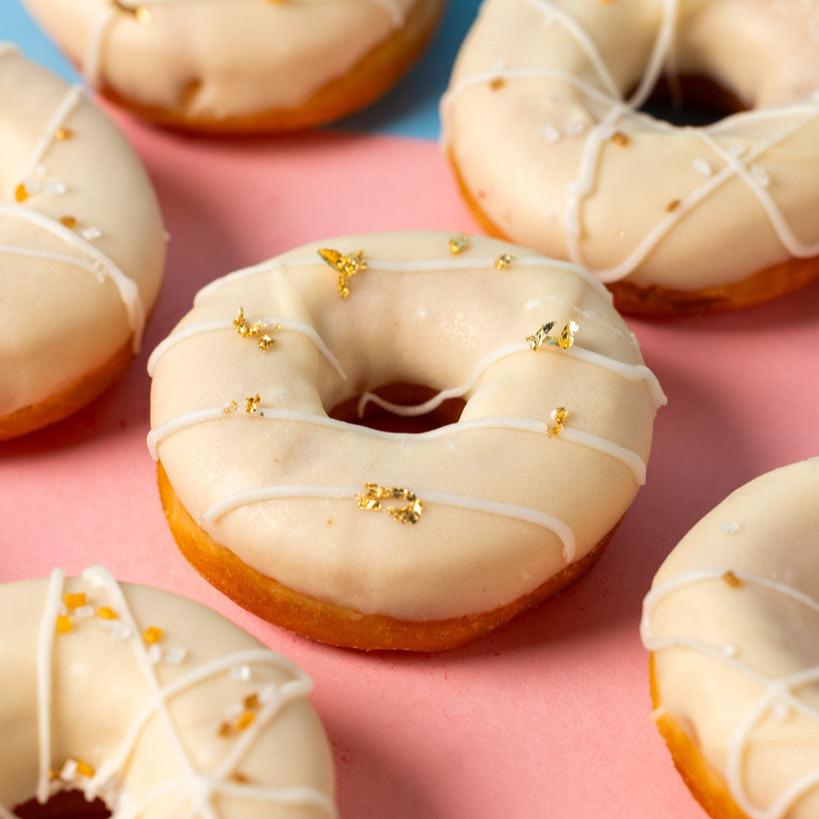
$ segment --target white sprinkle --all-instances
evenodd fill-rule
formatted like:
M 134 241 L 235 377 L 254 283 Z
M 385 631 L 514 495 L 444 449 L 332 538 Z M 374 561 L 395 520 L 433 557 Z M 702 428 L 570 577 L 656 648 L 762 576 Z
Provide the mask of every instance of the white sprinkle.
M 239 703 L 233 703 L 226 707 L 225 711 L 225 715 L 227 719 L 231 720 L 235 719 L 241 715 L 245 711 L 243 704 Z
M 275 699 L 278 695 L 278 689 L 273 685 L 268 685 L 261 690 L 259 694 L 259 698 L 262 703 L 266 705 Z
M 567 124 L 565 131 L 566 130 L 567 135 L 572 136 L 576 136 L 581 134 L 585 131 L 587 126 L 585 122 L 581 120 L 574 120 Z
M 735 158 L 739 158 L 746 151 L 746 146 L 739 143 L 736 143 L 728 147 L 727 152 L 731 157 Z
M 551 124 L 546 124 L 541 130 L 541 134 L 549 143 L 556 143 L 561 140 L 562 135 L 560 130 Z
M 770 178 L 766 170 L 759 164 L 755 164 L 750 167 L 750 172 L 752 177 L 758 184 L 764 188 L 768 187 L 770 183 Z
M 782 721 L 786 720 L 791 714 L 791 710 L 787 703 L 781 702 L 775 702 L 772 708 L 772 714 L 775 719 Z
M 90 227 L 85 228 L 80 231 L 82 236 L 89 241 L 94 240 L 98 238 L 102 235 L 101 231 L 97 228 L 93 226 L 88 226 Z
M 93 606 L 88 605 L 77 608 L 74 612 L 74 615 L 79 619 L 84 620 L 92 618 L 95 613 Z
M 733 657 L 737 655 L 738 649 L 736 645 L 730 644 L 725 644 L 720 648 L 724 654 L 729 657 Z
M 43 183 L 37 179 L 30 177 L 22 181 L 29 195 L 35 194 L 41 192 L 43 189 Z
M 252 676 L 252 672 L 250 666 L 246 665 L 239 665 L 231 668 L 230 675 L 234 680 L 246 682 L 250 680 Z
M 171 646 L 166 651 L 165 662 L 170 665 L 180 665 L 187 659 L 188 653 L 185 648 L 178 646 Z
M 162 647 L 155 643 L 148 647 L 147 654 L 149 660 L 152 665 L 157 665 L 163 660 L 163 652 Z
M 734 534 L 739 531 L 741 527 L 740 523 L 736 522 L 727 522 L 721 525 L 721 531 L 726 534 Z
M 113 637 L 117 640 L 125 642 L 133 637 L 132 633 L 129 627 L 125 624 L 119 621 L 111 621 L 108 627 L 109 627 Z
M 60 772 L 60 777 L 63 781 L 70 782 L 74 781 L 77 775 L 78 763 L 73 759 L 67 759 Z
M 52 195 L 62 196 L 67 192 L 67 188 L 63 183 L 56 180 L 49 180 L 43 183 L 42 188 L 45 193 Z
M 695 171 L 705 177 L 711 177 L 713 170 L 708 162 L 704 159 L 700 157 L 697 157 L 692 160 L 692 164 Z
M 46 172 L 46 168 L 44 164 L 39 164 L 34 167 L 34 172 L 36 176 L 40 177 L 44 176 Z
M 61 604 L 58 608 L 57 612 L 59 616 L 69 616 L 69 614 L 68 610 L 65 605 Z

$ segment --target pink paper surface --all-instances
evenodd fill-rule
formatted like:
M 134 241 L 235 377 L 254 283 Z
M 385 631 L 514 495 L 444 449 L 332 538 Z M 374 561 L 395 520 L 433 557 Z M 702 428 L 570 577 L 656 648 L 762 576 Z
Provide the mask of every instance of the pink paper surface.
M 195 291 L 213 278 L 310 240 L 356 232 L 403 229 L 475 230 L 436 145 L 394 138 L 325 134 L 278 141 L 208 142 L 153 131 L 121 119 L 157 185 L 172 240 L 165 288 L 148 330 L 145 349 L 124 380 L 89 408 L 53 428 L 0 448 L 0 581 L 46 575 L 55 565 L 76 573 L 89 564 L 103 562 L 122 579 L 164 587 L 210 605 L 304 667 L 317 680 L 315 699 L 335 749 L 341 810 L 346 819 L 578 819 L 609 817 L 694 819 L 703 815 L 680 781 L 650 720 L 646 660 L 637 633 L 641 600 L 660 561 L 692 524 L 736 486 L 771 468 L 819 453 L 817 354 L 819 290 L 816 286 L 764 308 L 725 317 L 659 323 L 631 322 L 671 401 L 659 414 L 648 482 L 597 567 L 573 588 L 491 636 L 461 650 L 441 655 L 364 655 L 310 643 L 256 619 L 213 590 L 181 558 L 168 531 L 157 497 L 154 466 L 146 451 L 149 381 L 144 369 L 147 354 L 189 308 Z

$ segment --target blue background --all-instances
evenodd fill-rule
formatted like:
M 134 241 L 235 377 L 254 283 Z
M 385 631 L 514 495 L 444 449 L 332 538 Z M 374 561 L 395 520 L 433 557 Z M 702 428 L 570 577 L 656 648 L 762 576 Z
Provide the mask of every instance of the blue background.
M 438 102 L 447 85 L 451 67 L 458 49 L 473 20 L 481 0 L 450 0 L 445 17 L 426 54 L 405 79 L 384 99 L 364 112 L 343 122 L 340 127 L 357 130 L 436 140 L 439 133 Z M 20 0 L 0 0 L 0 41 L 13 41 L 31 58 L 54 70 L 67 79 L 76 81 L 77 77 L 71 66 L 25 11 Z

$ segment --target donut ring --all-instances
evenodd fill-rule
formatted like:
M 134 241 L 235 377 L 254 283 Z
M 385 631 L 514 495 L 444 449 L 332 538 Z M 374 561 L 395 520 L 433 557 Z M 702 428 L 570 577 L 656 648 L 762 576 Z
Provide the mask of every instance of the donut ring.
M 32 431 L 67 416 L 96 397 L 122 373 L 139 347 L 146 315 L 158 295 L 164 265 L 165 243 L 160 213 L 151 185 L 136 155 L 111 122 L 85 98 L 79 87 L 71 87 L 43 68 L 28 61 L 13 47 L 0 43 L 0 149 L 6 186 L 0 208 L 0 441 Z
M 333 121 L 367 106 L 388 91 L 411 68 L 432 35 L 444 7 L 444 0 L 325 0 L 319 3 L 283 0 L 27 0 L 26 4 L 75 63 L 79 64 L 88 81 L 116 103 L 153 122 L 178 128 L 217 133 L 281 132 L 312 127 Z
M 459 55 L 442 108 L 445 144 L 466 200 L 487 231 L 588 267 L 613 290 L 617 307 L 625 312 L 659 315 L 711 312 L 750 306 L 794 290 L 819 277 L 819 49 L 810 32 L 819 30 L 819 17 L 811 7 L 797 2 L 771 5 L 742 0 L 733 3 L 637 2 L 601 3 L 597 0 L 487 0 Z M 749 108 L 705 128 L 675 127 L 637 111 L 650 94 L 665 67 L 671 74 L 711 76 Z
M 675 548 L 659 570 L 644 604 L 642 639 L 651 653 L 651 689 L 655 720 L 687 785 L 709 814 L 717 819 L 810 819 L 819 813 L 819 711 L 816 698 L 819 664 L 816 647 L 819 630 L 819 576 L 816 557 L 819 544 L 819 458 L 769 472 L 736 491 L 701 520 Z
M 199 292 L 193 309 L 148 359 L 153 380 L 149 449 L 158 460 L 163 507 L 181 550 L 203 575 L 242 605 L 267 619 L 317 640 L 360 648 L 445 649 L 471 640 L 571 582 L 592 563 L 644 480 L 655 411 L 666 399 L 602 285 L 582 270 L 491 239 L 408 233 L 353 237 L 305 247 L 216 281 Z M 360 395 L 360 411 L 370 402 L 401 416 L 419 416 L 455 396 L 466 400 L 459 422 L 416 436 L 375 430 L 327 417 L 331 409 Z M 432 387 L 435 397 L 416 406 L 396 405 L 371 391 L 398 381 Z
M 176 595 L 139 585 L 119 585 L 102 567 L 92 567 L 77 578 L 66 578 L 58 569 L 49 580 L 24 581 L 0 585 L 0 619 L 5 637 L 0 643 L 0 726 L 7 752 L 0 778 L 0 816 L 6 819 L 34 793 L 41 805 L 60 792 L 79 789 L 87 799 L 101 798 L 118 819 L 182 816 L 222 819 L 336 817 L 332 756 L 320 720 L 307 699 L 313 684 L 303 671 L 212 611 Z

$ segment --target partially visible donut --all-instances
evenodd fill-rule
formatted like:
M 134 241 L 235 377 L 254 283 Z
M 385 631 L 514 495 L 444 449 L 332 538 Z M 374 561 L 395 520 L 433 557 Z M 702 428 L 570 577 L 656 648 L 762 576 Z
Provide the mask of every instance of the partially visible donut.
M 13 809 L 34 795 L 41 804 L 60 791 L 79 790 L 89 799 L 101 797 L 116 819 L 327 819 L 335 818 L 333 765 L 328 742 L 319 719 L 307 699 L 313 685 L 303 671 L 212 611 L 176 595 L 139 585 L 119 585 L 102 567 L 93 567 L 74 579 L 55 571 L 49 580 L 21 581 L 0 586 L 0 731 L 4 740 L 0 754 L 0 818 L 14 819 Z
M 92 400 L 123 372 L 140 346 L 145 318 L 157 298 L 164 266 L 165 238 L 157 200 L 140 161 L 109 119 L 87 100 L 80 87 L 71 87 L 48 71 L 28 61 L 10 45 L 0 44 L 0 251 L 0 441 L 37 429 L 64 417 Z
M 415 62 L 431 36 L 446 0 L 25 0 L 29 8 L 102 93 L 141 116 L 164 125 L 206 132 L 277 132 L 312 127 L 335 120 L 368 105 L 391 88 Z
M 819 457 L 765 474 L 734 492 L 699 522 L 674 549 L 658 571 L 643 607 L 642 638 L 651 655 L 650 678 L 655 721 L 685 782 L 714 819 L 815 819 L 819 814 Z
M 701 2 L 697 0 L 487 0 L 459 55 L 442 107 L 445 145 L 468 203 L 490 233 L 529 245 L 549 255 L 585 265 L 613 290 L 617 307 L 625 312 L 665 315 L 708 312 L 750 306 L 794 290 L 819 277 L 819 9 L 799 0 L 772 3 L 748 0 Z M 705 75 L 723 87 L 747 109 L 706 127 L 676 127 L 639 111 L 665 69 L 673 78 Z
M 601 283 L 580 269 L 495 240 L 430 233 L 399 233 L 342 238 L 304 247 L 213 282 L 200 292 L 193 308 L 148 360 L 153 378 L 149 447 L 158 460 L 163 509 L 183 553 L 210 581 L 253 612 L 314 639 L 353 647 L 440 650 L 469 641 L 568 585 L 592 564 L 643 482 L 656 410 L 666 399 Z M 417 417 L 452 398 L 466 401 L 456 422 L 421 434 L 380 431 L 328 416 L 356 396 L 402 417 Z M 397 405 L 372 392 L 382 386 L 402 383 L 430 388 L 433 397 L 413 406 Z

